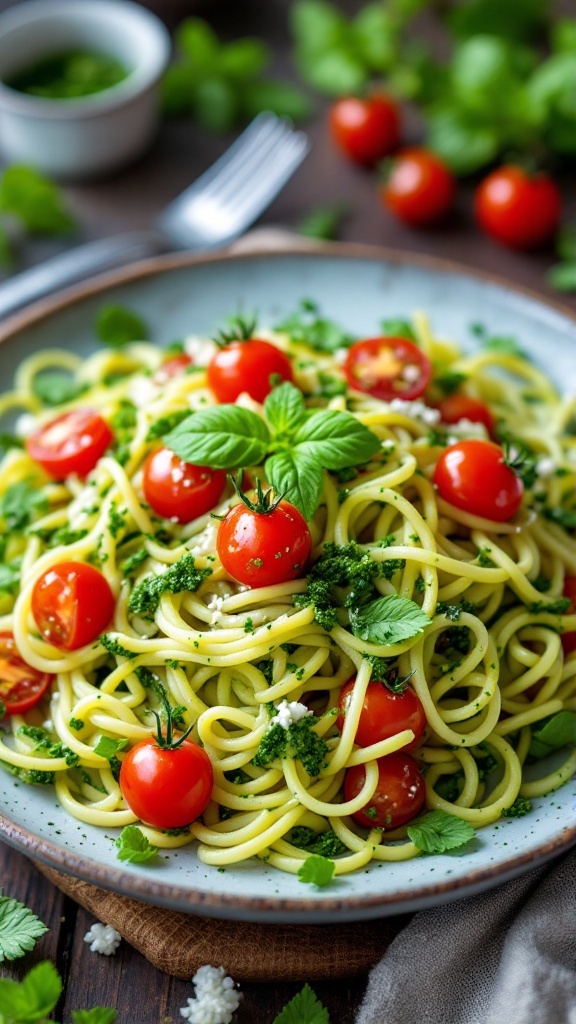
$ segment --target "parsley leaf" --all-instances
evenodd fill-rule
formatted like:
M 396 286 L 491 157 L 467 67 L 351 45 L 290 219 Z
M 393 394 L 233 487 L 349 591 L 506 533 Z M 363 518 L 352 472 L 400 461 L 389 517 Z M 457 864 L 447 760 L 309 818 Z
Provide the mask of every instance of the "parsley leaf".
M 128 739 L 120 739 L 116 740 L 106 736 L 101 736 L 93 751 L 108 760 L 112 774 L 116 780 L 119 778 L 121 763 L 116 754 L 123 749 L 128 744 Z
M 184 591 L 196 591 L 204 580 L 212 573 L 210 569 L 196 569 L 193 553 L 188 553 L 161 574 L 147 577 L 133 589 L 128 605 L 130 612 L 137 614 L 152 616 L 157 608 L 162 594 L 166 592 L 174 594 Z
M 324 240 L 332 240 L 337 238 L 342 224 L 349 212 L 348 205 L 341 203 L 318 206 L 309 210 L 301 220 L 298 226 L 298 232 L 303 236 Z
M 133 825 L 129 825 L 124 828 L 120 836 L 116 839 L 115 844 L 117 852 L 117 859 L 134 863 L 146 863 L 155 859 L 158 855 L 158 848 L 153 846 L 144 835 L 139 827 Z
M 287 316 L 282 322 L 275 326 L 275 330 L 287 333 L 296 344 L 303 344 L 317 351 L 332 353 L 340 348 L 349 347 L 353 341 L 352 336 L 336 323 L 320 316 L 318 306 L 311 300 L 303 300 L 297 312 Z
M 350 609 L 350 622 L 354 635 L 367 642 L 388 645 L 411 639 L 421 633 L 430 622 L 427 616 L 415 602 L 397 595 L 390 595 L 377 599 L 360 608 L 355 607 Z
M 98 310 L 96 320 L 96 334 L 102 343 L 115 348 L 121 347 L 133 341 L 149 340 L 149 331 L 147 326 L 140 316 L 125 307 L 114 304 L 108 304 Z
M 463 846 L 475 836 L 476 832 L 471 824 L 453 815 L 440 810 L 436 810 L 428 813 L 407 827 L 407 835 L 418 848 L 427 853 L 440 853 Z
M 330 1024 L 328 1011 L 317 998 L 311 987 L 306 983 L 301 991 L 281 1010 L 271 1024 Z
M 80 1010 L 72 1011 L 72 1016 L 73 1024 L 114 1024 L 117 1019 L 117 1012 L 115 1009 L 100 1007 L 93 1007 L 92 1009 L 86 1010 Z
M 313 854 L 304 861 L 298 872 L 298 877 L 301 882 L 314 884 L 319 887 L 327 886 L 331 881 L 334 874 L 335 866 L 334 861 L 324 856 Z
M 15 960 L 34 948 L 36 939 L 43 935 L 48 929 L 30 909 L 14 899 L 3 895 L 0 888 L 0 962 Z
M 32 1024 L 43 1021 L 53 1010 L 62 992 L 62 982 L 53 964 L 47 960 L 33 967 L 19 984 L 6 978 L 0 979 L 0 1005 L 6 1018 L 16 1024 Z

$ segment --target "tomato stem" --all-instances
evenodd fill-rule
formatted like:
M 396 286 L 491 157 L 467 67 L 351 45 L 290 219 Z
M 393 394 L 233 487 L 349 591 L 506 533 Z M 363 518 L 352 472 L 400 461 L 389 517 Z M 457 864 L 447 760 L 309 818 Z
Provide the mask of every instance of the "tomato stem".
M 193 724 L 188 728 L 185 733 L 174 741 L 173 714 L 172 708 L 164 691 L 160 694 L 166 717 L 166 733 L 164 737 L 161 717 L 156 710 L 151 710 L 157 722 L 157 728 L 156 741 L 157 745 L 163 749 L 174 750 L 180 748 L 193 729 Z
M 220 330 L 212 340 L 217 344 L 219 348 L 223 348 L 234 342 L 248 341 L 253 338 L 257 325 L 256 317 L 245 317 L 238 315 L 229 319 L 230 328 Z
M 273 492 L 272 486 L 264 493 L 261 482 L 259 478 L 256 480 L 257 502 L 252 502 L 242 490 L 243 470 L 240 470 L 237 482 L 232 475 L 228 474 L 228 479 L 231 483 L 240 499 L 249 510 L 257 514 L 265 515 L 269 514 L 275 510 L 283 498 L 283 494 L 273 500 L 271 496 Z

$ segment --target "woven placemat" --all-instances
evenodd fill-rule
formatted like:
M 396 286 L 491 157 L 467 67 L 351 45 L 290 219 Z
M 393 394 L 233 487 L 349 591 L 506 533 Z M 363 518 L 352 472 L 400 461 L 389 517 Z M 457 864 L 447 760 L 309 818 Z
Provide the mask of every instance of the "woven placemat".
M 35 862 L 36 868 L 55 885 L 101 921 L 114 927 L 126 941 L 141 953 L 158 969 L 173 976 L 188 979 L 204 964 L 221 965 L 238 981 L 263 981 L 314 980 L 330 977 L 348 977 L 365 973 L 380 959 L 391 942 L 409 920 L 409 914 L 364 922 L 339 923 L 332 925 L 273 925 L 200 917 L 153 906 L 105 890 Z

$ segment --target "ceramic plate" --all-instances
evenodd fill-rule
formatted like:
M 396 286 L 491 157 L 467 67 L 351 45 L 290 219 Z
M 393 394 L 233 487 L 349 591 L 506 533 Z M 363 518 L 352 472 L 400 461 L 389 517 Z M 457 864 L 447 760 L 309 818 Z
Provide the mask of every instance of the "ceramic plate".
M 309 250 L 196 259 L 187 255 L 165 257 L 128 268 L 36 305 L 0 328 L 0 378 L 6 388 L 20 360 L 36 349 L 65 346 L 83 354 L 96 348 L 93 326 L 97 308 L 106 300 L 132 307 L 150 324 L 153 339 L 164 344 L 190 333 L 209 334 L 233 311 L 257 311 L 263 324 L 274 324 L 306 297 L 314 298 L 325 312 L 358 336 L 374 334 L 382 318 L 408 315 L 415 309 L 427 311 L 438 334 L 456 339 L 464 347 L 474 347 L 470 325 L 480 320 L 493 334 L 513 335 L 561 387 L 575 374 L 576 316 L 501 284 L 462 272 L 453 265 L 356 246 L 330 246 L 321 252 Z M 24 786 L 1 771 L 0 836 L 29 855 L 86 880 L 151 903 L 221 917 L 294 923 L 360 919 L 410 911 L 475 893 L 506 880 L 557 855 L 576 842 L 576 784 L 574 780 L 549 797 L 534 801 L 534 812 L 520 819 L 506 819 L 480 831 L 473 843 L 451 855 L 423 856 L 405 863 L 378 865 L 337 880 L 324 890 L 316 890 L 257 861 L 230 868 L 221 873 L 198 862 L 193 847 L 171 852 L 161 867 L 148 868 L 118 863 L 110 835 L 68 817 L 57 804 L 52 791 Z

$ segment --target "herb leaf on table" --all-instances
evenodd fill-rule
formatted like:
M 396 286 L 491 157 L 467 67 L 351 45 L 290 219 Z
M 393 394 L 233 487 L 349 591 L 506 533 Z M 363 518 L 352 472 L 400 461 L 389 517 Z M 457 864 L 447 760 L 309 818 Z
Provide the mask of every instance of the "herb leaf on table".
M 310 986 L 306 983 L 301 991 L 285 1006 L 275 1018 L 272 1024 L 330 1024 L 329 1012 L 318 999 Z
M 37 938 L 41 937 L 48 929 L 31 910 L 21 903 L 14 899 L 3 895 L 0 888 L 0 962 L 17 959 L 33 949 Z

